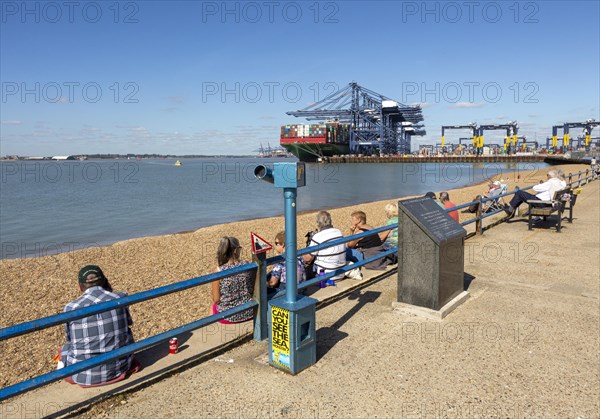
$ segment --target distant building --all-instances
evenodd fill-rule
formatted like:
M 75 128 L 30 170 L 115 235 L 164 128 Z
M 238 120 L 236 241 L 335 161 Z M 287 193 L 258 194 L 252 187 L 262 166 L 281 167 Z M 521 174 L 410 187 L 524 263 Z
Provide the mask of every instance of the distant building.
M 50 159 L 53 160 L 74 160 L 76 159 L 75 156 L 70 155 L 68 156 L 54 156 Z

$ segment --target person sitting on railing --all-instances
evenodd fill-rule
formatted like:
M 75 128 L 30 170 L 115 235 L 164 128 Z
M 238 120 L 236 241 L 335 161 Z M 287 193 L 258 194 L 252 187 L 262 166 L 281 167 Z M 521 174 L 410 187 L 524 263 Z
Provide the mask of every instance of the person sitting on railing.
M 348 249 L 346 255 L 347 260 L 354 262 L 358 262 L 365 259 L 364 258 L 363 250 L 371 248 L 381 247 L 383 243 L 382 240 L 378 234 L 372 235 L 350 241 L 347 244 Z M 356 211 L 351 214 L 351 221 L 350 234 L 353 235 L 372 230 L 374 228 L 368 224 L 366 214 L 362 211 Z
M 107 311 L 67 322 L 65 328 L 67 342 L 61 347 L 61 360 L 64 366 L 69 366 L 125 346 L 135 342 L 130 327 L 133 324 L 128 308 L 124 307 Z M 99 303 L 115 300 L 128 295 L 123 292 L 114 292 L 103 272 L 98 266 L 90 265 L 81 268 L 78 277 L 80 289 L 84 294 L 64 307 L 64 313 Z M 65 381 L 85 387 L 108 384 L 122 380 L 129 374 L 139 371 L 142 365 L 131 355 L 126 355 L 68 377 Z
M 312 269 L 314 273 L 319 274 L 332 272 L 347 265 L 346 254 L 346 244 L 338 244 L 303 256 L 304 262 L 308 264 L 313 263 Z M 316 218 L 317 228 L 317 232 L 312 237 L 308 247 L 314 246 L 342 238 L 344 234 L 338 229 L 333 227 L 331 216 L 327 211 L 319 211 Z M 331 278 L 333 280 L 338 280 L 344 278 L 342 273 Z
M 514 217 L 517 208 L 524 202 L 530 200 L 551 201 L 555 192 L 564 188 L 567 186 L 566 182 L 560 178 L 561 174 L 558 169 L 553 169 L 547 172 L 547 181 L 533 186 L 533 190 L 537 192 L 536 196 L 521 189 L 516 192 L 507 207 L 505 207 L 505 211 L 508 215 L 507 219 Z
M 398 247 L 398 227 L 392 230 L 387 230 L 378 234 L 383 243 L 384 250 L 388 250 L 395 247 Z M 398 208 L 397 204 L 390 203 L 385 206 L 384 209 L 387 219 L 385 223 L 386 226 L 394 225 L 398 226 Z
M 280 231 L 275 237 L 274 243 L 275 249 L 279 255 L 283 255 L 284 259 L 283 262 L 275 263 L 271 272 L 267 275 L 268 285 L 271 288 L 279 288 L 279 290 L 285 289 L 286 279 L 285 243 L 285 231 Z M 301 258 L 298 258 L 297 263 L 297 282 L 298 284 L 306 280 L 306 276 L 304 268 L 304 264 Z
M 230 276 L 212 282 L 212 299 L 213 303 L 211 313 L 216 314 L 238 306 L 251 300 L 253 294 L 255 278 L 255 271 L 249 270 Z M 223 271 L 245 265 L 249 262 L 240 259 L 241 250 L 242 248 L 238 239 L 234 237 L 222 237 L 217 250 L 217 262 L 218 266 L 215 272 Z M 253 318 L 253 309 L 249 309 L 239 313 L 237 313 L 218 322 L 226 324 L 244 322 Z
M 450 199 L 448 192 L 443 191 L 445 192 L 440 192 L 439 197 L 440 201 L 444 207 L 446 209 L 455 207 L 456 206 Z M 456 222 L 459 222 L 459 215 L 457 210 L 455 210 L 448 213 Z
M 361 261 L 367 258 L 374 256 L 378 253 L 384 251 L 383 241 L 378 233 L 358 239 L 352 240 L 347 243 L 348 248 L 346 256 L 348 260 L 354 262 Z M 370 231 L 374 228 L 368 224 L 366 214 L 362 211 L 356 211 L 351 214 L 351 221 L 352 225 L 350 229 L 352 235 Z M 383 269 L 393 261 L 386 258 L 381 258 L 363 265 L 367 269 L 374 269 L 378 270 Z

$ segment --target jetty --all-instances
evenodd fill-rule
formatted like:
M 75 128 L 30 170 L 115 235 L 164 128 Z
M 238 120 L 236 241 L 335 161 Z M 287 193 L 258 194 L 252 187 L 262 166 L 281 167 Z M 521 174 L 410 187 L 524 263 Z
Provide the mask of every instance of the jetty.
M 507 163 L 530 162 L 544 162 L 547 155 L 519 155 L 515 156 L 501 155 L 485 155 L 475 156 L 471 155 L 457 156 L 416 156 L 388 155 L 380 156 L 372 155 L 368 156 L 364 155 L 346 155 L 326 157 L 322 157 L 321 161 L 325 163 Z

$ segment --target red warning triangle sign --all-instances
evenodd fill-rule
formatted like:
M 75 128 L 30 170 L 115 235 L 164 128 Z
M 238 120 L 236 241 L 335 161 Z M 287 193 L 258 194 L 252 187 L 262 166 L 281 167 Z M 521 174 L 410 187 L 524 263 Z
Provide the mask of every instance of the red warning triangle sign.
M 252 253 L 255 254 L 266 252 L 274 247 L 271 244 L 256 234 L 251 232 Z

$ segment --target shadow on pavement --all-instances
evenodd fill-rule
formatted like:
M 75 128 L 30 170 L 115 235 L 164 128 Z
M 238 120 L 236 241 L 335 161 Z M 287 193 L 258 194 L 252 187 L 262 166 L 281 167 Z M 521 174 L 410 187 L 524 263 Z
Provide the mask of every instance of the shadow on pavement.
M 464 284 L 464 291 L 467 291 L 475 277 L 466 272 L 464 272 L 463 282 Z
M 361 294 L 361 290 L 357 290 L 348 296 L 349 300 L 357 300 L 357 304 L 336 321 L 335 323 L 328 327 L 323 327 L 318 330 L 316 334 L 317 344 L 317 361 L 322 358 L 325 354 L 339 342 L 348 336 L 348 334 L 339 330 L 339 328 L 343 325 L 367 304 L 375 302 L 382 292 L 367 291 Z
M 152 365 L 161 359 L 169 355 L 169 346 L 168 341 L 144 350 L 136 354 L 135 356 L 142 364 L 144 368 L 148 367 Z M 189 340 L 192 335 L 189 331 L 177 336 L 179 347 L 178 352 L 182 352 L 190 346 L 188 345 L 182 345 Z

